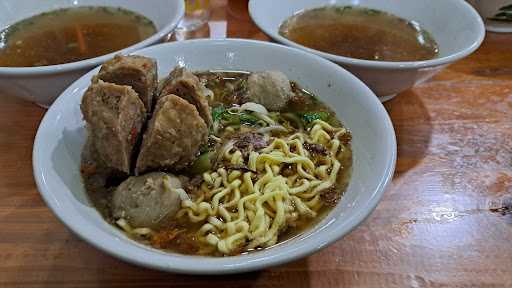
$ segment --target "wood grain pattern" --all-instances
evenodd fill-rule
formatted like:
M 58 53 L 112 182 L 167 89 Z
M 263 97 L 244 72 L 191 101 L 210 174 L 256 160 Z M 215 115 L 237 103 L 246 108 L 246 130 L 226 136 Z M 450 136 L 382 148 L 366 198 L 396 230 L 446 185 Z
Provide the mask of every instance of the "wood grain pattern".
M 164 273 L 133 266 L 110 257 L 77 238 L 56 219 L 39 196 L 33 180 L 31 154 L 34 135 L 44 110 L 32 104 L 15 99 L 0 92 L 0 287 L 271 287 L 512 287 L 512 129 L 512 34 L 489 34 L 482 47 L 473 55 L 449 67 L 432 80 L 402 94 L 385 105 L 392 118 L 398 137 L 398 163 L 393 182 L 377 209 L 367 221 L 353 232 L 330 247 L 312 256 L 290 264 L 259 272 L 228 276 L 202 277 Z M 265 40 L 269 39 L 249 20 L 243 1 L 213 1 L 212 21 L 227 21 L 227 36 Z

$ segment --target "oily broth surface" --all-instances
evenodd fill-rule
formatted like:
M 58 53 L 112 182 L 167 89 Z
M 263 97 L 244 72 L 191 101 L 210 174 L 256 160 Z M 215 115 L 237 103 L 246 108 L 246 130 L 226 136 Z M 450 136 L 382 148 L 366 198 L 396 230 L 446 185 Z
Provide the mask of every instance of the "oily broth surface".
M 215 95 L 223 95 L 208 103 L 213 107 L 220 105 L 230 106 L 239 101 L 239 95 L 243 93 L 244 87 L 250 72 L 232 71 L 218 71 L 210 72 L 203 72 L 195 73 L 202 81 L 206 87 L 213 91 Z M 292 89 L 295 94 L 313 100 L 306 103 L 292 103 L 284 110 L 280 113 L 293 113 L 315 111 L 325 111 L 335 116 L 335 113 L 310 92 L 300 87 L 297 83 L 291 82 Z M 289 227 L 285 230 L 280 232 L 279 239 L 276 245 L 281 244 L 285 241 L 295 237 L 319 223 L 334 207 L 329 205 L 324 205 L 318 212 L 317 216 L 312 219 L 302 219 L 296 222 L 294 227 Z M 352 169 L 352 151 L 350 145 L 347 150 L 340 158 L 343 168 L 338 174 L 337 181 L 334 188 L 337 192 L 338 200 L 346 190 L 351 176 Z M 186 229 L 188 234 L 188 239 L 195 239 L 194 234 L 201 225 L 185 223 L 181 223 L 180 229 Z M 168 250 L 183 253 L 188 253 L 183 248 L 188 246 L 180 245 L 173 247 L 169 247 Z M 335 117 L 333 117 L 331 124 L 338 127 L 342 127 L 342 123 Z M 209 256 L 223 256 L 216 252 Z M 249 253 L 253 250 L 242 252 L 242 254 Z M 268 249 L 266 248 L 258 248 L 254 250 Z
M 83 6 L 85 7 L 67 8 L 46 12 L 23 20 L 11 25 L 0 32 L 0 66 L 7 67 L 28 67 L 53 65 L 73 62 L 96 57 L 126 48 L 151 36 L 157 31 L 155 25 L 146 17 L 131 11 L 121 8 L 94 6 Z
M 139 242 L 166 251 L 192 255 L 198 254 L 198 248 L 205 244 L 197 240 L 196 233 L 204 223 L 191 223 L 185 216 L 166 227 L 162 227 L 158 230 L 159 236 L 152 239 L 132 234 L 126 235 Z M 195 73 L 205 85 L 209 89 L 219 96 L 208 103 L 212 108 L 221 105 L 229 106 L 234 105 L 239 101 L 238 96 L 242 93 L 250 72 L 217 71 L 213 72 L 206 71 Z M 115 226 L 116 220 L 112 216 L 110 204 L 112 191 L 123 179 L 109 179 L 112 186 L 108 188 L 101 185 L 102 181 L 101 177 L 82 177 L 90 199 L 108 222 Z M 313 111 L 324 111 L 336 116 L 333 111 L 309 92 L 301 88 L 297 84 L 292 82 L 293 92 L 311 101 L 294 103 L 287 106 L 286 110 L 280 113 L 293 113 Z M 289 227 L 285 230 L 280 232 L 277 244 L 280 244 L 289 239 L 295 237 L 318 223 L 333 209 L 334 205 L 322 205 L 315 218 L 303 218 L 296 222 L 294 227 Z M 352 151 L 349 144 L 346 150 L 339 158 L 343 168 L 339 173 L 334 187 L 335 197 L 340 198 L 345 191 L 350 179 L 352 163 Z M 342 127 L 341 122 L 333 116 L 329 124 L 338 127 Z M 226 256 L 216 250 L 205 254 L 199 254 L 210 256 Z M 249 251 L 236 251 L 233 255 L 246 253 L 267 248 L 257 248 Z M 184 174 L 190 177 L 196 176 L 185 169 Z M 86 159 L 88 151 L 85 149 L 81 159 Z M 226 137 L 223 143 L 227 142 L 231 137 L 225 133 Z M 191 197 L 200 197 L 199 193 Z M 172 241 L 167 241 L 169 237 L 173 237 Z
M 379 10 L 346 6 L 328 6 L 304 11 L 289 18 L 281 25 L 279 33 L 290 40 L 307 47 L 332 54 L 360 59 L 382 61 L 416 61 L 432 59 L 438 55 L 438 45 L 429 33 L 413 21 L 409 21 Z

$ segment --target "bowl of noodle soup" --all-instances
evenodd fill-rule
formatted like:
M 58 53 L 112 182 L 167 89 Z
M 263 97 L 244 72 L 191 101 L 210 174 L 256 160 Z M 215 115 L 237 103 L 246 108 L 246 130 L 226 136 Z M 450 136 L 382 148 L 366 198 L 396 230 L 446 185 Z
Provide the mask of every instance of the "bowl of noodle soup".
M 88 191 L 87 180 L 80 168 L 93 123 L 87 116 L 84 102 L 92 88 L 91 79 L 98 89 L 108 84 L 95 80 L 101 68 L 96 68 L 72 84 L 51 106 L 41 123 L 34 144 L 33 158 L 34 174 L 39 191 L 49 207 L 62 222 L 79 236 L 99 249 L 130 263 L 165 271 L 195 274 L 237 273 L 256 270 L 285 263 L 311 254 L 339 240 L 363 221 L 377 205 L 393 175 L 396 158 L 396 144 L 394 130 L 385 109 L 368 87 L 350 73 L 322 58 L 291 48 L 264 42 L 234 39 L 230 40 L 198 40 L 164 44 L 144 49 L 135 53 L 155 60 L 158 65 L 158 75 L 165 75 L 177 66 L 182 66 L 191 71 L 202 71 L 195 74 L 202 83 L 211 84 L 222 74 L 222 79 L 237 78 L 219 71 L 229 71 L 246 80 L 232 85 L 248 85 L 251 92 L 251 77 L 268 77 L 260 71 L 279 71 L 293 83 L 292 88 L 314 94 L 325 108 L 300 113 L 306 126 L 295 125 L 293 105 L 287 105 L 280 113 L 272 112 L 275 102 L 264 105 L 269 111 L 252 102 L 228 107 L 209 102 L 212 118 L 203 115 L 181 98 L 172 96 L 160 97 L 152 118 L 157 118 L 166 101 L 178 111 L 188 111 L 210 124 L 208 141 L 210 149 L 223 164 L 201 170 L 201 181 L 197 187 L 197 197 L 183 187 L 172 186 L 179 180 L 162 172 L 143 173 L 155 162 L 151 158 L 152 152 L 142 143 L 140 158 L 148 159 L 145 164 L 137 162 L 138 176 L 132 176 L 108 193 L 113 193 L 111 222 Z M 173 191 L 182 203 L 175 216 L 197 224 L 193 231 L 202 244 L 200 253 L 187 253 L 178 249 L 162 249 L 161 237 L 135 239 L 132 234 L 155 233 L 157 228 L 149 227 L 154 222 L 136 222 L 131 210 L 124 211 L 123 185 L 135 185 L 137 177 L 144 177 L 145 183 L 157 180 L 166 191 Z M 318 201 L 328 201 L 318 193 L 334 185 L 340 171 L 347 171 L 342 194 L 329 209 L 322 209 Z M 199 119 L 198 125 L 184 130 L 184 134 L 199 135 L 204 123 Z M 342 146 L 350 150 L 350 160 L 326 155 L 344 155 Z M 240 132 L 241 128 L 265 136 L 257 139 Z M 284 235 L 283 226 L 298 227 L 288 236 Z M 314 219 L 307 225 L 301 225 L 302 214 Z M 243 150 L 248 146 L 253 148 L 263 141 L 264 145 L 256 150 Z M 213 95 L 220 95 L 213 85 L 207 85 Z M 337 115 L 329 120 L 321 115 Z M 157 129 L 150 121 L 148 129 Z M 161 214 L 154 214 L 160 222 Z M 190 147 L 197 144 L 192 140 Z

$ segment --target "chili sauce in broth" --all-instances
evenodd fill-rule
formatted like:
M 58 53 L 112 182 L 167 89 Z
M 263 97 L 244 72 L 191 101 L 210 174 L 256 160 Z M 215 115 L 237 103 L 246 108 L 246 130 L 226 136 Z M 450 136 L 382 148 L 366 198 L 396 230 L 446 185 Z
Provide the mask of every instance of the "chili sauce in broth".
M 154 34 L 156 30 L 154 23 L 143 15 L 121 8 L 97 6 L 85 6 L 55 10 L 36 15 L 18 22 L 0 31 L 0 66 L 7 67 L 29 67 L 62 64 L 92 58 L 123 49 L 147 38 Z
M 416 22 L 406 20 L 386 12 L 372 9 L 349 6 L 327 6 L 304 11 L 292 16 L 280 25 L 279 33 L 290 40 L 307 47 L 332 54 L 360 59 L 382 61 L 416 61 L 432 59 L 438 55 L 438 46 L 432 36 Z
M 131 238 L 141 243 L 161 250 L 191 255 L 220 256 L 227 256 L 217 250 L 205 249 L 205 244 L 198 241 L 196 232 L 202 227 L 203 223 L 193 223 L 184 216 L 165 226 L 161 227 L 152 237 L 139 236 L 134 234 L 126 234 Z M 336 157 L 340 162 L 342 168 L 338 174 L 334 185 L 321 197 L 323 204 L 315 218 L 301 218 L 292 225 L 280 232 L 277 244 L 297 236 L 306 231 L 321 221 L 335 206 L 346 190 L 351 176 L 352 168 L 352 161 L 351 134 L 347 132 L 346 139 L 342 139 L 346 148 Z M 206 87 L 216 96 L 207 100 L 214 116 L 219 107 L 238 107 L 243 101 L 243 96 L 246 92 L 248 78 L 252 72 L 238 71 L 206 71 L 194 73 Z M 295 129 L 307 130 L 312 128 L 301 127 L 300 120 L 308 113 L 316 113 L 329 116 L 323 119 L 334 127 L 343 127 L 342 123 L 337 119 L 335 112 L 322 102 L 314 95 L 301 87 L 291 80 L 292 91 L 295 96 L 293 100 L 289 102 L 285 109 L 276 114 L 276 121 L 280 124 Z M 112 193 L 123 179 L 114 177 L 105 180 L 101 173 L 95 174 L 84 173 L 87 167 L 82 165 L 82 176 L 89 198 L 107 221 L 116 226 L 116 219 L 112 216 L 111 201 Z M 228 125 L 220 128 L 220 134 L 210 131 L 222 141 L 212 146 L 210 142 L 204 150 L 215 155 L 219 153 L 219 149 L 239 134 L 256 129 L 246 125 L 232 126 Z M 179 172 L 190 179 L 184 182 L 184 188 L 193 200 L 204 196 L 199 187 L 203 181 L 201 176 L 203 172 L 198 172 L 194 164 Z M 96 152 L 89 144 L 85 145 L 82 157 L 83 163 Z M 246 251 L 234 251 L 231 255 L 243 254 L 262 249 L 268 249 L 260 247 Z
M 217 96 L 213 99 L 209 99 L 209 105 L 214 112 L 218 106 L 231 107 L 239 105 L 247 88 L 247 80 L 251 72 L 239 71 L 206 71 L 193 73 Z M 301 219 L 281 232 L 277 244 L 298 236 L 320 222 L 332 209 L 341 198 L 349 183 L 352 170 L 352 149 L 349 143 L 343 153 L 337 156 L 343 167 L 338 174 L 336 183 L 330 189 L 329 193 L 324 194 L 323 200 L 324 204 L 315 218 L 305 218 Z M 197 254 L 198 249 L 195 234 L 201 225 L 179 220 L 174 226 L 168 228 L 169 233 L 162 229 L 160 235 L 161 239 L 157 237 L 151 241 L 141 238 L 135 239 L 158 248 L 185 254 Z M 319 113 L 324 113 L 329 116 L 327 122 L 336 127 L 344 127 L 336 116 L 335 112 L 322 102 L 312 93 L 303 88 L 297 83 L 290 81 L 293 92 L 296 96 L 295 100 L 290 102 L 284 110 L 280 111 L 282 119 L 277 121 L 294 121 L 286 116 L 299 115 L 310 112 Z M 243 126 L 233 132 L 223 132 L 220 136 L 223 140 L 220 146 L 230 141 L 234 135 L 243 132 Z M 175 238 L 172 245 L 162 246 L 169 234 Z M 205 255 L 214 256 L 224 256 L 216 250 Z M 250 251 L 236 253 L 232 255 L 243 254 L 256 250 L 267 249 L 265 248 L 257 248 Z M 183 171 L 190 176 L 195 176 L 193 171 Z M 192 194 L 192 197 L 201 197 L 201 194 Z M 295 124 L 289 123 L 295 128 Z M 348 143 L 352 139 L 346 139 Z M 175 230 L 178 234 L 174 234 Z

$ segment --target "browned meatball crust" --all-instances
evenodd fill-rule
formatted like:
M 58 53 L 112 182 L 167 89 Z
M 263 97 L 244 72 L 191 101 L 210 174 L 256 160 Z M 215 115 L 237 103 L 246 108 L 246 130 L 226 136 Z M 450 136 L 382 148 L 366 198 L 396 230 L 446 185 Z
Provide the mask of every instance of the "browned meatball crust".
M 145 120 L 146 111 L 142 102 L 135 91 L 131 87 L 118 85 L 104 82 L 100 80 L 96 83 L 91 85 L 85 93 L 82 99 L 81 108 L 84 118 L 87 124 L 88 136 L 98 155 L 105 164 L 112 168 L 126 173 L 130 172 L 132 153 L 136 142 L 141 132 L 142 127 Z
M 207 142 L 208 133 L 208 129 L 204 121 L 200 116 L 195 106 L 191 104 L 182 98 L 175 95 L 168 95 L 159 99 L 152 117 L 149 122 L 148 127 L 144 135 L 140 153 L 137 160 L 136 173 L 141 173 L 152 170 L 159 169 L 167 169 L 176 171 L 188 165 L 197 156 L 200 146 Z
M 157 94 L 161 97 L 166 95 L 173 94 L 185 99 L 196 107 L 200 115 L 209 127 L 212 123 L 211 112 L 208 104 L 207 95 L 212 92 L 206 88 L 200 81 L 198 77 L 183 67 L 178 67 L 171 71 L 167 78 L 163 79 L 159 86 Z
M 153 95 L 155 94 L 158 83 L 157 68 L 157 64 L 154 59 L 142 56 L 134 55 L 125 56 L 117 55 L 113 58 L 105 62 L 102 66 L 98 74 L 93 78 L 93 82 L 100 80 L 120 85 L 127 85 L 137 92 L 147 111 L 150 112 L 152 108 L 153 100 Z

